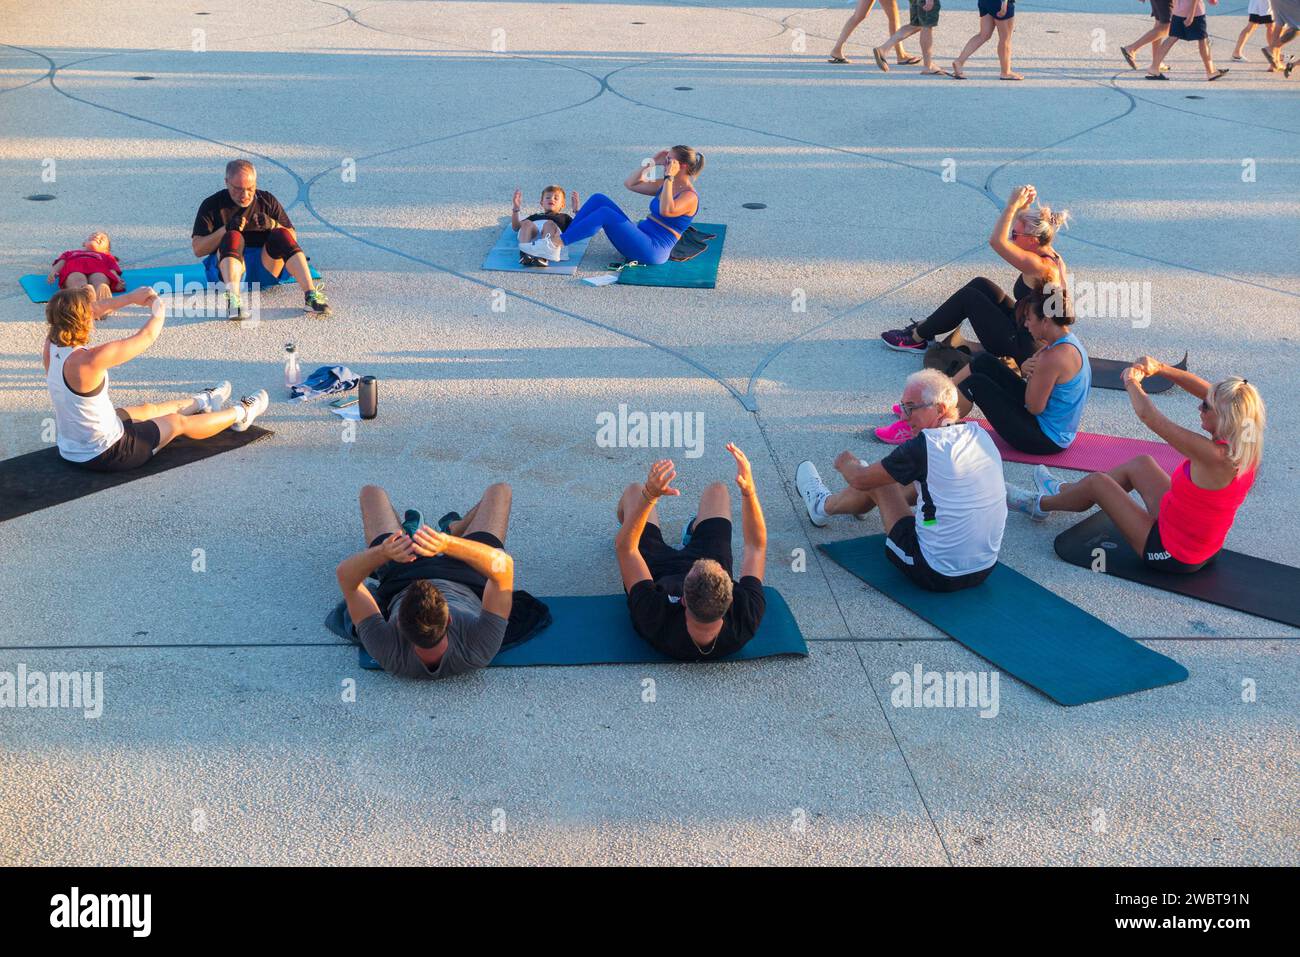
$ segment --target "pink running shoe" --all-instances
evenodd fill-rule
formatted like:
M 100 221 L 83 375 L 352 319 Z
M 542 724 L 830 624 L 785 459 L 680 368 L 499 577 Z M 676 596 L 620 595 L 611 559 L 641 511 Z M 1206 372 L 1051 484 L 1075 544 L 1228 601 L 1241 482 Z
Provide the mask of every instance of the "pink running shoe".
M 900 445 L 913 438 L 913 432 L 909 424 L 901 419 L 891 424 L 874 430 L 874 434 L 879 441 L 893 445 Z
M 890 411 L 896 418 L 901 419 L 904 417 L 903 414 L 902 409 L 900 404 L 897 403 L 892 406 Z

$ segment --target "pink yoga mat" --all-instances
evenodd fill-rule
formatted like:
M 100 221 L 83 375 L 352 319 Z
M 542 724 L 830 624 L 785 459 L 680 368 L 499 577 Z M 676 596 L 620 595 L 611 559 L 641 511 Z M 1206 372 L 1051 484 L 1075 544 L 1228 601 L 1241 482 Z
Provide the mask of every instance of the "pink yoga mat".
M 1163 442 L 1079 432 L 1069 448 L 1060 453 L 1052 455 L 1036 455 L 1013 449 L 984 419 L 973 419 L 990 433 L 1004 460 L 1021 463 L 1040 464 L 1087 472 L 1107 471 L 1144 453 L 1150 455 L 1171 475 L 1185 458 L 1169 445 Z

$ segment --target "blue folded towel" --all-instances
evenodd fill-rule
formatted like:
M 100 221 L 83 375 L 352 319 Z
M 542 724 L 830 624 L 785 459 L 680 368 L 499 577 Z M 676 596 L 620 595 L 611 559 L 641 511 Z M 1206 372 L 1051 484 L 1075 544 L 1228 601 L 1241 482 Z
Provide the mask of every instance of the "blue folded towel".
M 322 395 L 345 392 L 355 388 L 361 378 L 345 366 L 337 366 L 323 366 L 317 369 L 301 383 L 291 388 L 292 398 L 300 401 Z

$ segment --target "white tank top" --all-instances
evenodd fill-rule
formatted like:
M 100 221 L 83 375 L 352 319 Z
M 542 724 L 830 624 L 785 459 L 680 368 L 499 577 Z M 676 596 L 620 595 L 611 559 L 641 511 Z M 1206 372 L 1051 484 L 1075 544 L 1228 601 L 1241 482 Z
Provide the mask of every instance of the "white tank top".
M 77 394 L 68 386 L 64 377 L 64 367 L 67 360 L 73 353 L 86 347 L 57 346 L 51 343 L 47 382 L 54 409 L 57 432 L 57 444 L 62 458 L 74 462 L 85 462 L 95 458 L 114 445 L 123 436 L 124 428 L 108 395 L 108 373 L 92 394 L 84 396 Z

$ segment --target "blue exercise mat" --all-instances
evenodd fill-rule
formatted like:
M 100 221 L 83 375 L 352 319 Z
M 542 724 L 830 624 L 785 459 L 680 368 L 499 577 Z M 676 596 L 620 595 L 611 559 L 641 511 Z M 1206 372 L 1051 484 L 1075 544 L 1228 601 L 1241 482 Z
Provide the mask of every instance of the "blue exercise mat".
M 982 585 L 950 593 L 930 592 L 912 583 L 886 556 L 883 534 L 820 545 L 821 550 L 841 566 L 998 667 L 1064 705 L 1079 705 L 1179 682 L 1189 677 L 1186 669 L 1177 662 L 1138 643 L 1000 562 Z
M 553 623 L 534 637 L 499 653 L 491 663 L 492 667 L 672 662 L 676 660 L 657 652 L 638 636 L 630 623 L 626 597 L 619 595 L 549 597 L 540 599 L 550 608 Z M 766 611 L 757 633 L 741 650 L 717 661 L 736 661 L 783 655 L 808 656 L 808 650 L 797 623 L 786 601 L 774 588 L 765 587 Z M 358 660 L 363 668 L 378 670 L 380 665 L 361 647 Z
M 124 270 L 122 275 L 127 291 L 147 285 L 163 284 L 165 288 L 160 293 L 183 293 L 186 286 L 198 285 L 206 288 L 208 281 L 202 260 L 182 265 L 162 266 Z M 58 289 L 56 285 L 48 282 L 45 275 L 32 274 L 23 276 L 18 281 L 33 303 L 46 303 Z M 285 270 L 279 284 L 291 284 L 296 281 Z M 314 267 L 310 267 L 313 279 L 320 279 L 320 274 Z
M 571 276 L 575 274 L 586 250 L 589 240 L 585 239 L 574 243 L 566 247 L 569 258 L 545 267 L 527 267 L 520 264 L 517 234 L 507 222 L 502 232 L 482 264 L 482 269 L 488 271 L 513 271 L 534 274 Z

